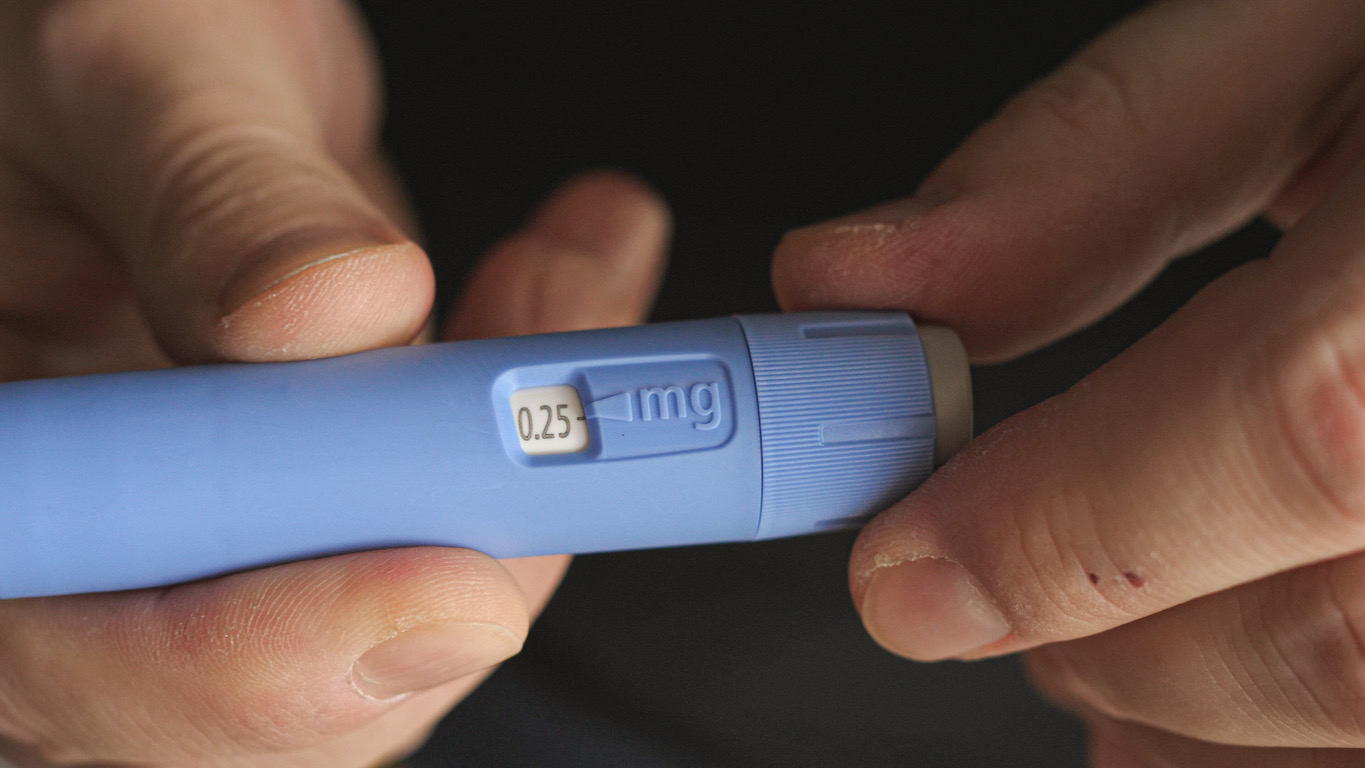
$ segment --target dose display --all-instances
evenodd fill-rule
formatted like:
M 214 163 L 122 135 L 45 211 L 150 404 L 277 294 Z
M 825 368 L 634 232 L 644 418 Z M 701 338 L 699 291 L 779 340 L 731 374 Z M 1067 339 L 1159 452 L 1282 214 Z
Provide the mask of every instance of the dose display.
M 583 407 L 577 390 L 568 384 L 520 389 L 511 394 L 510 403 L 521 448 L 528 455 L 541 455 L 571 453 L 583 451 L 589 447 L 589 435 Z

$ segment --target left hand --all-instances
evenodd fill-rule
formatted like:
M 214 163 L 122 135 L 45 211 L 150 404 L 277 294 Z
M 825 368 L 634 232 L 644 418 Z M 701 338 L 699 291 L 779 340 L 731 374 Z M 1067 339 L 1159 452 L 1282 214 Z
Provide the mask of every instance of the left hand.
M 1045 692 L 1076 709 L 1092 726 L 1092 760 L 1099 766 L 1328 766 L 1365 764 L 1365 505 L 1365 35 L 1365 6 L 1353 0 L 1171 0 L 1155 4 L 1114 29 L 1011 103 L 942 164 L 911 199 L 789 234 L 777 251 L 773 279 L 784 308 L 894 307 L 959 330 L 977 362 L 1016 356 L 1092 322 L 1127 298 L 1168 262 L 1264 213 L 1288 231 L 1270 259 L 1246 265 L 1211 285 L 1156 331 L 1070 391 L 997 426 L 864 531 L 851 557 L 851 589 L 870 634 L 890 650 L 915 659 L 976 658 L 1028 650 L 1030 671 Z
M 318 358 L 426 339 L 434 285 L 426 254 L 412 239 L 411 215 L 378 145 L 378 68 L 355 8 L 340 0 L 13 0 L 0 3 L 0 381 L 223 361 L 245 362 Z M 405 753 L 498 662 L 517 651 L 568 562 L 558 557 L 501 561 L 463 549 L 414 548 L 349 554 L 263 569 L 157 590 L 0 601 L 0 759 L 28 768 L 64 765 L 215 766 L 360 768 Z M 658 195 L 620 174 L 590 174 L 567 184 L 516 234 L 495 248 L 471 282 L 447 334 L 452 337 L 530 333 L 636 322 L 647 312 L 660 276 L 669 218 Z
M 362 690 L 354 680 L 355 654 L 394 635 L 393 625 L 452 624 L 472 618 L 509 636 L 518 646 L 557 586 L 571 558 L 552 556 L 497 561 L 467 549 L 412 548 L 359 553 L 271 567 L 163 589 L 0 601 L 0 765 L 34 766 L 109 764 L 277 767 L 370 766 L 417 749 L 437 722 L 484 679 L 495 659 L 445 643 L 450 661 L 409 672 L 402 680 L 418 689 Z M 593 172 L 564 184 L 523 228 L 492 249 L 472 278 L 442 337 L 460 339 L 615 326 L 642 321 L 658 285 L 669 226 L 667 212 L 655 193 L 625 175 Z M 156 358 L 114 358 L 114 367 L 151 366 Z

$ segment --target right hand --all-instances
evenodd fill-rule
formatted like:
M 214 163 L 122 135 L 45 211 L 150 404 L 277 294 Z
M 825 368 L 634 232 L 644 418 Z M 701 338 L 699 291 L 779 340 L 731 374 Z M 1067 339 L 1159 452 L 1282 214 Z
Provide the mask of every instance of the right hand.
M 190 362 L 306 359 L 422 340 L 433 295 L 432 273 L 376 142 L 378 80 L 372 52 L 354 10 L 332 0 L 10 0 L 0 5 L 0 380 L 150 368 Z M 415 748 L 440 716 L 478 684 L 482 671 L 516 652 L 567 563 L 566 557 L 500 562 L 468 550 L 426 548 L 363 553 L 288 565 L 159 590 L 0 602 L 0 755 L 22 766 L 86 764 L 365 767 Z M 568 184 L 516 235 L 496 248 L 473 279 L 447 334 L 451 338 L 564 330 L 640 321 L 658 284 L 668 216 L 653 193 L 619 175 L 595 174 Z
M 1212 282 L 1155 330 L 1067 391 L 996 426 L 862 531 L 850 560 L 850 585 L 869 633 L 890 650 L 914 659 L 973 658 L 1025 651 L 1035 683 L 1088 722 L 1096 766 L 1361 766 L 1365 758 L 1365 312 L 1365 3 L 1353 0 L 1168 0 L 1152 3 L 1087 46 L 1061 68 L 1013 99 L 931 173 L 914 197 L 791 233 L 778 251 L 773 275 L 786 309 L 897 308 L 956 329 L 977 361 L 1006 359 L 1078 330 L 1123 302 L 1171 260 L 1264 214 L 1286 229 L 1273 252 Z

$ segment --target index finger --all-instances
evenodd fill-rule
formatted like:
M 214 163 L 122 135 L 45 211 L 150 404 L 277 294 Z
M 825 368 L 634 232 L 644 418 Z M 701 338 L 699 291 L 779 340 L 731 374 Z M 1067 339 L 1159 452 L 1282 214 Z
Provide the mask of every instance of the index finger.
M 1328 0 L 1287 4 L 1274 0 L 1169 1 L 1155 4 L 1103 36 L 1061 68 L 1014 99 L 936 168 L 913 198 L 790 232 L 776 250 L 772 279 L 785 309 L 896 308 L 958 331 L 974 360 L 987 361 L 1018 355 L 1091 323 L 1129 297 L 1168 261 L 1240 226 L 1286 192 L 1293 200 L 1277 209 L 1287 218 L 1316 199 L 1341 170 L 1342 153 L 1329 150 L 1328 139 L 1359 148 L 1365 140 L 1357 109 L 1365 79 L 1360 76 L 1359 53 L 1365 43 L 1365 5 Z
M 1270 260 L 1245 266 L 1206 289 L 1162 327 L 1067 393 L 1002 423 L 863 532 L 852 558 L 851 578 L 866 624 L 883 645 L 915 659 L 995 654 L 1093 634 L 1201 596 L 1365 548 L 1365 349 L 1365 264 L 1357 257 L 1365 240 L 1365 168 L 1362 163 L 1324 204 L 1288 234 Z

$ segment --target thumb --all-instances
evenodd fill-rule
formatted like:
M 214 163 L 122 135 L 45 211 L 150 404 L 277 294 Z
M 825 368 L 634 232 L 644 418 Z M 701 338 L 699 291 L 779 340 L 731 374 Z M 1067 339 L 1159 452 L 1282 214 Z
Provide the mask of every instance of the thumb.
M 392 712 L 423 696 L 447 703 L 456 686 L 463 692 L 478 682 L 477 673 L 518 652 L 528 629 L 526 605 L 514 578 L 492 559 L 468 550 L 415 548 L 353 554 L 287 565 L 159 590 L 0 602 L 0 732 L 52 763 L 184 764 L 250 755 L 259 766 L 268 754 L 298 752 L 360 730 Z M 386 744 L 358 744 L 344 764 L 359 764 L 367 752 L 382 751 Z
M 20 133 L 45 173 L 58 181 L 119 253 L 147 320 L 164 349 L 179 361 L 313 358 L 408 341 L 418 333 L 430 309 L 434 281 L 424 253 L 389 220 L 350 175 L 379 165 L 373 143 L 376 87 L 371 60 L 355 21 L 340 4 L 243 0 L 183 3 L 172 0 L 139 0 L 127 3 L 38 4 L 28 20 L 31 62 L 17 86 L 24 113 Z

